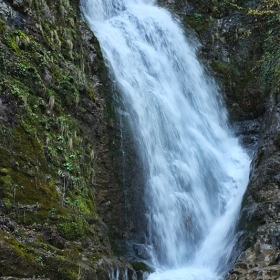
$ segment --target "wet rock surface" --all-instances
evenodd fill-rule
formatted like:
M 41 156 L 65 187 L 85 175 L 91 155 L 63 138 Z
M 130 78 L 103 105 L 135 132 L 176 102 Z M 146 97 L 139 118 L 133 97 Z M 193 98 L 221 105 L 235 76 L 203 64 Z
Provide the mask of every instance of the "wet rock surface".
M 241 227 L 245 229 L 243 236 L 244 240 L 243 247 L 249 248 L 240 255 L 234 267 L 230 272 L 230 277 L 227 279 L 278 279 L 280 272 L 279 254 L 280 242 L 280 205 L 279 172 L 280 156 L 278 139 L 280 128 L 280 103 L 270 104 L 264 118 L 257 149 L 252 162 L 252 169 L 249 184 L 243 202 L 242 218 Z
M 262 117 L 258 119 L 249 120 L 245 120 L 234 122 L 233 127 L 235 133 L 238 138 L 239 136 L 239 140 L 241 144 L 247 151 L 250 156 L 254 156 L 253 155 L 255 151 L 259 140 L 259 135 L 262 121 Z

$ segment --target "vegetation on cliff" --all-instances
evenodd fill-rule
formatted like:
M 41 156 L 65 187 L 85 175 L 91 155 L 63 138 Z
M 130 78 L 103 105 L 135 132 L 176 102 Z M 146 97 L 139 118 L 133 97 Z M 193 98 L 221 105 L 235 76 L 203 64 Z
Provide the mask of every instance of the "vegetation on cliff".
M 78 0 L 61 0 L 56 2 L 49 0 L 0 1 L 0 201 L 0 276 L 31 277 L 48 277 L 52 279 L 92 279 L 98 275 L 99 279 L 107 279 L 107 272 L 116 267 L 125 268 L 121 259 L 114 258 L 107 236 L 108 230 L 99 217 L 100 213 L 111 228 L 110 235 L 112 243 L 118 252 L 118 244 L 113 241 L 116 236 L 125 236 L 131 229 L 121 232 L 116 226 L 123 227 L 122 191 L 109 185 L 112 180 L 118 181 L 118 175 L 112 176 L 114 167 L 109 159 L 115 156 L 114 148 L 118 143 L 118 139 L 108 136 L 108 127 L 113 130 L 114 120 L 113 111 L 103 98 L 105 89 L 100 83 L 98 76 L 104 72 L 104 66 L 97 41 L 80 18 Z M 279 0 L 251 1 L 227 1 L 207 0 L 203 1 L 161 0 L 179 14 L 185 24 L 195 29 L 202 43 L 201 57 L 206 60 L 218 79 L 226 95 L 231 114 L 236 119 L 253 119 L 264 115 L 268 101 L 276 103 L 280 88 L 279 13 Z M 277 190 L 277 158 L 272 168 L 264 163 L 271 156 L 279 153 L 278 125 L 271 126 L 276 134 L 272 138 L 271 150 L 265 145 L 261 146 L 255 158 L 255 171 L 267 170 L 271 173 L 263 175 L 262 186 L 252 187 L 256 192 L 250 203 L 261 203 L 260 210 L 276 207 L 277 203 L 272 204 L 266 203 L 268 193 L 272 201 Z M 257 215 L 252 215 L 246 229 L 252 234 L 245 246 L 253 246 L 261 229 L 273 248 L 256 246 L 252 251 L 272 256 L 270 264 L 275 266 L 279 260 L 276 248 L 279 244 L 276 226 L 259 229 L 265 222 L 266 210 Z M 269 118 L 276 115 L 277 107 L 266 120 L 265 125 L 270 126 Z M 275 215 L 269 211 L 270 223 L 275 222 Z M 244 274 L 250 268 L 245 263 Z M 274 233 L 267 234 L 269 228 Z
M 98 162 L 96 158 L 106 131 L 106 121 L 105 104 L 99 78 L 105 70 L 97 41 L 85 24 L 81 21 L 78 1 L 12 1 L 0 2 L 0 5 L 0 142 L 0 276 L 31 277 L 48 277 L 52 279 L 92 279 L 97 275 L 102 279 L 106 279 L 109 270 L 122 265 L 120 261 L 113 258 L 107 235 L 107 228 L 100 220 L 96 210 L 95 185 L 97 178 Z
M 192 0 L 188 1 L 180 0 L 175 1 L 168 1 L 170 7 L 176 11 L 182 19 L 185 24 L 190 26 L 195 29 L 202 43 L 201 56 L 214 71 L 226 96 L 226 100 L 232 117 L 236 119 L 242 119 L 255 118 L 261 116 L 264 112 L 266 102 L 271 94 L 275 97 L 279 92 L 279 1 L 270 0 L 260 1 L 222 1 L 210 0 L 200 1 Z

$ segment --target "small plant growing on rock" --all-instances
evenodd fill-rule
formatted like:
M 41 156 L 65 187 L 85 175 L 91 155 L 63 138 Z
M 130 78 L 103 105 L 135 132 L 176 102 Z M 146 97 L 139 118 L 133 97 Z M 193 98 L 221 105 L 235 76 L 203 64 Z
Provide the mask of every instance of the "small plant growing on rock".
M 202 17 L 203 16 L 199 13 L 194 13 L 194 15 L 193 16 L 196 21 L 200 21 Z

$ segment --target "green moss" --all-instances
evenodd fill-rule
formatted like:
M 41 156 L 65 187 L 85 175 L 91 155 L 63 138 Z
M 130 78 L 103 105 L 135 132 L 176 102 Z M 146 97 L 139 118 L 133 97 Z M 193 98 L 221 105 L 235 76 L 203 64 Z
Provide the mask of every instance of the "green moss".
M 1 246 L 5 246 L 7 251 L 10 251 L 9 254 L 18 259 L 17 261 L 20 267 L 21 266 L 25 263 L 29 263 L 30 267 L 35 266 L 37 266 L 36 265 L 34 261 L 34 250 L 32 249 L 26 244 L 20 242 L 16 239 L 10 234 L 0 230 L 1 234 L 1 241 L 4 242 Z
M 60 222 L 57 226 L 58 230 L 61 235 L 67 239 L 71 240 L 79 238 L 84 235 L 85 235 L 88 229 L 88 224 L 83 216 L 74 216 L 70 217 L 61 217 Z
M 279 94 L 280 84 L 279 80 L 280 76 L 279 64 L 280 60 L 280 51 L 278 51 L 275 55 L 275 53 L 270 56 L 265 56 L 264 59 L 263 63 L 261 67 L 261 78 L 263 85 L 266 89 L 268 93 L 273 88 L 272 93 L 275 95 Z
M 63 279 L 67 280 L 76 279 L 81 275 L 81 268 L 78 264 L 81 258 L 81 253 L 84 248 L 80 248 L 74 243 L 69 243 L 69 249 L 65 250 L 60 250 L 46 243 L 35 241 L 22 243 L 9 233 L 0 230 L 0 246 L 2 251 L 1 258 L 1 275 L 12 275 L 21 278 L 26 277 L 30 278 L 35 275 L 39 275 L 44 278 L 47 277 L 51 279 Z M 16 235 L 23 239 L 28 240 L 30 233 L 17 231 Z
M 118 240 L 117 233 L 114 229 L 109 229 L 108 236 L 110 244 L 112 249 L 115 254 L 122 255 L 124 252 L 124 248 L 122 248 L 120 244 L 117 240 Z
M 186 23 L 197 32 L 199 33 L 203 33 L 206 29 L 208 25 L 208 21 L 206 19 L 205 21 L 205 16 L 204 16 L 200 13 L 194 13 L 193 15 L 184 17 L 184 22 Z
M 247 230 L 251 232 L 256 232 L 260 225 L 261 224 L 260 221 L 255 220 L 251 220 L 253 221 L 248 222 L 247 226 Z
M 131 264 L 133 268 L 136 272 L 140 271 L 145 272 L 152 273 L 155 271 L 153 270 L 152 270 L 149 266 L 142 262 L 133 262 L 129 263 Z
M 79 279 L 78 274 L 75 272 L 74 272 L 72 267 L 61 267 L 60 269 L 59 267 L 59 272 L 61 275 L 62 279 L 72 280 L 76 280 Z
M 10 170 L 6 168 L 0 168 L 0 176 L 8 176 L 6 175 L 10 174 Z
M 7 28 L 6 22 L 2 20 L 0 20 L 0 33 L 3 34 L 6 32 Z
M 75 245 L 78 239 L 94 239 L 100 255 L 104 253 L 97 231 L 88 225 L 88 221 L 97 220 L 92 184 L 95 167 L 91 152 L 95 144 L 93 139 L 87 139 L 81 127 L 81 121 L 92 116 L 88 112 L 92 110 L 95 99 L 94 87 L 91 78 L 100 64 L 105 68 L 103 61 L 91 68 L 87 59 L 87 46 L 84 41 L 76 11 L 70 8 L 68 0 L 62 4 L 67 12 L 63 20 L 55 18 L 54 23 L 44 18 L 44 13 L 36 0 L 31 2 L 30 20 L 33 20 L 32 27 L 24 30 L 8 28 L 5 22 L 0 19 L 0 63 L 3 67 L 0 72 L 0 85 L 1 95 L 9 105 L 7 118 L 0 119 L 0 196 L 5 205 L 5 216 L 12 220 L 17 229 L 13 233 L 8 235 L 7 243 L 11 252 L 10 259 L 4 264 L 7 274 L 20 277 L 46 274 L 51 279 L 77 279 L 79 272 L 78 262 L 83 248 Z M 67 238 L 67 248 L 63 251 L 51 246 L 48 242 L 57 245 L 50 240 L 48 234 L 53 234 L 64 243 Z M 53 16 L 57 16 L 59 3 L 46 0 Z M 21 267 L 30 265 L 30 272 L 25 270 L 20 271 Z M 13 266 L 19 258 L 20 266 Z M 100 48 L 97 57 L 102 58 Z M 67 39 L 74 45 L 67 45 Z M 94 44 L 99 45 L 95 39 Z M 79 115 L 84 110 L 83 116 Z
M 91 87 L 87 86 L 86 89 L 87 92 L 91 97 L 95 102 L 95 95 L 94 91 Z
M 220 60 L 214 60 L 216 59 L 212 60 L 212 66 L 214 70 L 218 73 L 226 75 L 228 74 L 230 69 L 229 70 L 230 64 Z
M 12 181 L 11 176 L 10 176 L 6 174 L 5 173 L 3 177 L 3 175 L 1 176 L 0 177 L 0 181 L 3 185 L 5 187 L 10 187 L 12 185 Z

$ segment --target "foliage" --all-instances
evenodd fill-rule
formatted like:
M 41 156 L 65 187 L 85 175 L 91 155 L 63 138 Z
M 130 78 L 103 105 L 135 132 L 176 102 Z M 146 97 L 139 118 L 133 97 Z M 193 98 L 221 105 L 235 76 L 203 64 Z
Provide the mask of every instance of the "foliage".
M 280 17 L 279 11 L 280 7 L 280 0 L 265 0 L 259 4 L 258 8 L 254 10 L 249 8 L 247 14 L 253 16 L 255 20 L 255 24 L 254 28 L 260 35 L 260 41 L 263 47 L 263 53 L 256 69 L 260 71 L 260 81 L 267 93 L 271 93 L 275 96 L 280 93 L 280 80 L 279 82 L 280 75 L 279 71 L 280 55 L 279 43 L 280 41 L 280 29 L 279 25 Z
M 248 15 L 255 15 L 259 16 L 272 15 L 278 15 L 279 17 L 280 1 L 278 0 L 265 0 L 261 1 L 258 8 L 256 9 L 249 8 L 247 12 Z

